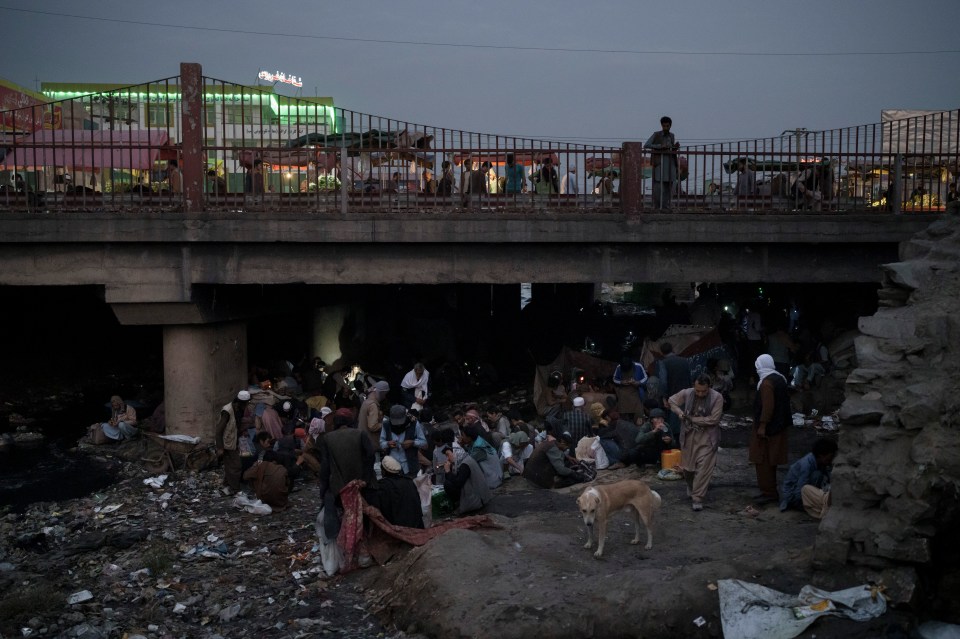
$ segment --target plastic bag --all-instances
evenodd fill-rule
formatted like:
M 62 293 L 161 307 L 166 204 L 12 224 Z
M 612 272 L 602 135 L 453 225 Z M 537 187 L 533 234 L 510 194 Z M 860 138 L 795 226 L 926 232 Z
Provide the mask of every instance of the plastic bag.
M 321 508 L 315 521 L 315 530 L 320 542 L 320 546 L 319 550 L 324 571 L 329 576 L 336 574 L 345 563 L 343 553 L 335 539 L 331 540 L 327 538 L 324 529 L 324 509 Z
M 272 508 L 267 504 L 258 499 L 254 500 L 250 500 L 245 493 L 237 493 L 237 495 L 233 501 L 235 507 L 243 509 L 250 513 L 258 515 L 267 515 L 272 514 Z
M 600 438 L 596 437 L 590 446 L 596 463 L 596 470 L 602 470 L 608 468 L 610 464 L 606 453 L 600 443 Z

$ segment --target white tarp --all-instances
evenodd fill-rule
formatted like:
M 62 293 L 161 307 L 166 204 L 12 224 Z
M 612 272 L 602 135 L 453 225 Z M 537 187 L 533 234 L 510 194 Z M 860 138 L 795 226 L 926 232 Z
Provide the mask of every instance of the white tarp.
M 927 155 L 956 155 L 960 149 L 960 111 L 944 111 L 890 109 L 881 111 L 882 133 L 882 153 L 922 154 Z
M 790 639 L 799 635 L 818 618 L 825 615 L 842 616 L 858 621 L 863 621 L 880 616 L 886 611 L 886 601 L 882 593 L 867 585 L 832 592 L 821 590 L 809 585 L 803 587 L 798 595 L 788 595 L 760 585 L 738 580 L 717 580 L 723 636 L 741 639 Z

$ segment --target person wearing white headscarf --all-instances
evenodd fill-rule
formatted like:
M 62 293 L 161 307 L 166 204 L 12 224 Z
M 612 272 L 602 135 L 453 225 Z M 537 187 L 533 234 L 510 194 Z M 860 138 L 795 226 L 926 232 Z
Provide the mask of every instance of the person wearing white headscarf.
M 754 405 L 754 423 L 749 444 L 749 462 L 755 465 L 760 494 L 757 498 L 758 503 L 778 503 L 779 499 L 776 477 L 777 465 L 787 464 L 788 442 L 788 426 L 792 423 L 788 382 L 784 376 L 776 370 L 773 358 L 768 354 L 762 354 L 756 359 L 755 366 L 759 380 Z
M 404 377 L 401 383 L 403 403 L 406 408 L 414 408 L 419 411 L 422 410 L 429 395 L 429 371 L 426 370 L 423 364 L 418 362 Z

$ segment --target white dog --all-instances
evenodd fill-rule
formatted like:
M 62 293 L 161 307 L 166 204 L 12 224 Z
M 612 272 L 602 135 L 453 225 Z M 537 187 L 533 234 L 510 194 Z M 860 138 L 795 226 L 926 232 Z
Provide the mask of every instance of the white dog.
M 647 541 L 645 549 L 652 549 L 654 515 L 661 505 L 661 497 L 644 482 L 637 480 L 626 480 L 611 484 L 591 486 L 584 491 L 576 501 L 587 529 L 587 541 L 584 547 L 591 548 L 593 527 L 595 522 L 597 527 L 598 547 L 594 555 L 597 559 L 602 556 L 607 525 L 609 517 L 615 512 L 629 507 L 633 510 L 636 521 L 636 534 L 630 544 L 638 544 L 640 540 L 640 522 L 642 521 L 647 531 Z

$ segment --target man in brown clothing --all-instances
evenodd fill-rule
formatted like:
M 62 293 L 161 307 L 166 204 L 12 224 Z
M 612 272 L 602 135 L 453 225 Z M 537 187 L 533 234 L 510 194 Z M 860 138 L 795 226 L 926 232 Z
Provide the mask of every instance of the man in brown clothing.
M 389 383 L 385 381 L 378 381 L 371 388 L 366 398 L 360 407 L 357 424 L 358 429 L 369 437 L 374 450 L 379 450 L 380 432 L 382 428 L 383 416 L 380 404 L 386 398 L 390 388 Z
M 220 412 L 218 422 L 215 428 L 215 444 L 218 456 L 222 461 L 224 469 L 224 483 L 226 487 L 224 491 L 228 494 L 240 490 L 241 470 L 240 452 L 238 448 L 238 438 L 244 413 L 251 398 L 250 393 L 246 390 L 240 390 L 233 401 L 223 406 Z
M 283 510 L 287 506 L 288 500 L 288 487 L 287 470 L 283 465 L 270 460 L 270 455 L 258 461 L 243 474 L 243 479 L 251 482 L 258 499 L 267 504 L 275 511 Z
M 670 408 L 681 420 L 681 465 L 694 511 L 700 511 L 715 467 L 720 440 L 720 431 L 719 424 L 723 409 L 723 396 L 711 388 L 709 376 L 702 374 L 695 380 L 693 388 L 684 389 L 673 395 L 668 399 Z
M 791 423 L 791 414 L 789 392 L 787 381 L 783 375 L 776 371 L 773 359 L 769 354 L 761 354 L 755 363 L 759 380 L 754 405 L 755 419 L 749 445 L 749 462 L 755 464 L 758 486 L 761 492 L 757 499 L 757 503 L 779 502 L 776 476 L 777 466 L 788 462 L 788 428 Z

